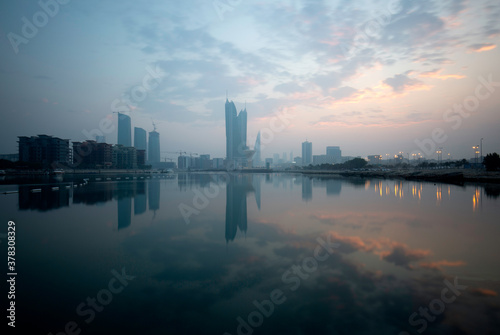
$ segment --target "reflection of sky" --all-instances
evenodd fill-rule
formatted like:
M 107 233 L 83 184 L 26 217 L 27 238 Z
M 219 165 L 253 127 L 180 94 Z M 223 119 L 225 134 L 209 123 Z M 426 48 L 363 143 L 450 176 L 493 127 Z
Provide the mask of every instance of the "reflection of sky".
M 159 193 L 149 193 L 150 180 L 144 194 L 159 194 L 158 208 L 131 217 L 130 226 L 116 230 L 117 201 L 128 198 L 120 195 L 100 206 L 92 206 L 83 201 L 46 212 L 14 210 L 16 199 L 7 196 L 3 213 L 18 222 L 24 246 L 19 247 L 19 256 L 23 261 L 25 279 L 37 284 L 25 288 L 19 302 L 29 306 L 29 312 L 34 314 L 50 294 L 54 294 L 44 322 L 52 332 L 69 320 L 83 321 L 74 311 L 76 305 L 105 286 L 110 277 L 109 270 L 125 268 L 138 277 L 85 330 L 92 334 L 109 327 L 124 333 L 145 333 L 144 324 L 152 332 L 221 334 L 226 331 L 235 335 L 238 315 L 245 319 L 255 308 L 251 301 L 268 299 L 273 289 L 282 289 L 287 299 L 259 329 L 258 333 L 351 333 L 397 334 L 401 331 L 415 332 L 418 328 L 408 325 L 408 317 L 419 308 L 440 297 L 444 278 L 469 286 L 434 322 L 429 322 L 426 333 L 484 333 L 495 326 L 494 308 L 499 290 L 498 199 L 480 195 L 478 207 L 472 207 L 477 188 L 388 180 L 379 181 L 310 179 L 312 198 L 303 201 L 302 176 L 270 175 L 237 175 L 227 179 L 192 177 L 180 187 L 179 180 L 155 180 Z M 318 236 L 339 243 L 334 253 L 292 291 L 281 279 L 286 271 L 314 254 Z M 236 191 L 246 199 L 246 238 L 239 234 L 226 246 L 228 195 Z M 204 192 L 210 188 L 220 190 L 187 226 L 178 210 L 180 203 L 192 205 L 196 190 Z M 123 194 L 130 195 L 138 188 L 132 182 L 123 184 Z M 260 188 L 260 210 L 257 203 L 256 185 Z M 441 202 L 437 206 L 436 193 L 441 188 Z M 61 287 L 64 297 L 54 291 L 53 287 Z

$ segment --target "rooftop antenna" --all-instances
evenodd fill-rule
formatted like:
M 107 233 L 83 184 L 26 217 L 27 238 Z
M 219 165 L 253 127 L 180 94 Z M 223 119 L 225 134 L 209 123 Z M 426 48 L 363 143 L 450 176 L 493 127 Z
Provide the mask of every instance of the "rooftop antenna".
M 156 131 L 156 125 L 151 117 L 152 124 L 154 128 L 153 132 L 154 131 Z

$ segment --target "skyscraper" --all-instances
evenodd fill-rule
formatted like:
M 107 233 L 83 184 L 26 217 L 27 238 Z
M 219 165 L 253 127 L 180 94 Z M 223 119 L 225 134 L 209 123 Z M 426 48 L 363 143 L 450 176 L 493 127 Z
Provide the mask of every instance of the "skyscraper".
M 228 160 L 228 164 L 232 165 L 236 164 L 238 165 L 243 164 L 246 160 L 245 152 L 248 148 L 246 144 L 247 136 L 247 115 L 246 108 L 238 114 L 235 105 L 233 101 L 229 102 L 226 98 L 225 109 L 226 135 L 226 159 Z
M 332 157 L 334 161 L 334 162 L 339 163 L 341 162 L 341 151 L 339 146 L 327 146 L 326 149 L 326 155 Z
M 159 163 L 160 161 L 160 146 L 159 133 L 154 130 L 154 131 L 150 132 L 149 135 L 148 160 L 149 163 Z
M 134 147 L 138 150 L 147 150 L 147 146 L 146 131 L 142 128 L 134 127 Z
M 118 137 L 117 144 L 120 144 L 126 147 L 130 147 L 132 146 L 131 142 L 131 120 L 129 116 L 121 113 L 118 113 Z
M 307 166 L 313 162 L 312 159 L 312 143 L 306 140 L 306 141 L 302 143 L 302 164 L 303 166 Z
M 256 167 L 260 167 L 262 163 L 261 160 L 261 138 L 260 131 L 259 131 L 257 136 L 254 148 L 255 152 L 253 159 L 253 166 Z

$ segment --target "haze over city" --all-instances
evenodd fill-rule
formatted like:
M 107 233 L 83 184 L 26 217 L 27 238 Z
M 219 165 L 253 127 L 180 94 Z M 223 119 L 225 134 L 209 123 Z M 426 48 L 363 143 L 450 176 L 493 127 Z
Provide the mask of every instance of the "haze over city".
M 300 156 L 302 142 L 307 139 L 313 143 L 313 154 L 324 154 L 326 146 L 341 146 L 344 155 L 357 156 L 423 151 L 415 142 L 430 138 L 437 127 L 444 153 L 458 159 L 474 157 L 472 148 L 484 137 L 484 154 L 497 151 L 500 146 L 499 121 L 500 50 L 497 46 L 500 38 L 500 4 L 495 1 L 364 1 L 273 1 L 221 1 L 151 2 L 146 4 L 133 1 L 72 1 L 49 8 L 46 22 L 37 13 L 44 10 L 39 3 L 30 1 L 7 1 L 0 5 L 2 108 L 2 131 L 0 135 L 0 153 L 17 153 L 17 137 L 46 134 L 78 141 L 89 139 L 86 135 L 100 129 L 103 119 L 110 119 L 113 131 L 104 134 L 108 143 L 117 143 L 117 110 L 131 116 L 133 126 L 153 131 L 152 120 L 159 131 L 162 151 L 184 151 L 210 154 L 214 157 L 225 157 L 224 106 L 227 94 L 239 110 L 246 108 L 248 113 L 248 146 L 253 147 L 258 131 L 270 127 L 270 120 L 279 112 L 286 112 L 292 122 L 261 150 L 263 158 L 291 151 Z

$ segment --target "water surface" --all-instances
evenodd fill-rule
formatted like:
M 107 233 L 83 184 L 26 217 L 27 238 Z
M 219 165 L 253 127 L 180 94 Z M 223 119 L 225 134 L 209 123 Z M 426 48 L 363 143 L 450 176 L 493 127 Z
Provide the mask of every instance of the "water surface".
M 16 222 L 16 265 L 18 274 L 16 288 L 16 329 L 30 329 L 33 333 L 130 334 L 491 334 L 500 332 L 500 255 L 499 194 L 497 186 L 462 186 L 393 180 L 313 178 L 289 174 L 180 174 L 133 180 L 90 180 L 88 184 L 75 187 L 66 182 L 44 184 L 0 185 L 0 191 L 19 190 L 17 194 L 1 195 L 1 233 L 7 233 L 7 220 Z M 5 236 L 2 240 L 2 252 L 7 252 Z M 34 187 L 42 190 L 33 194 Z

